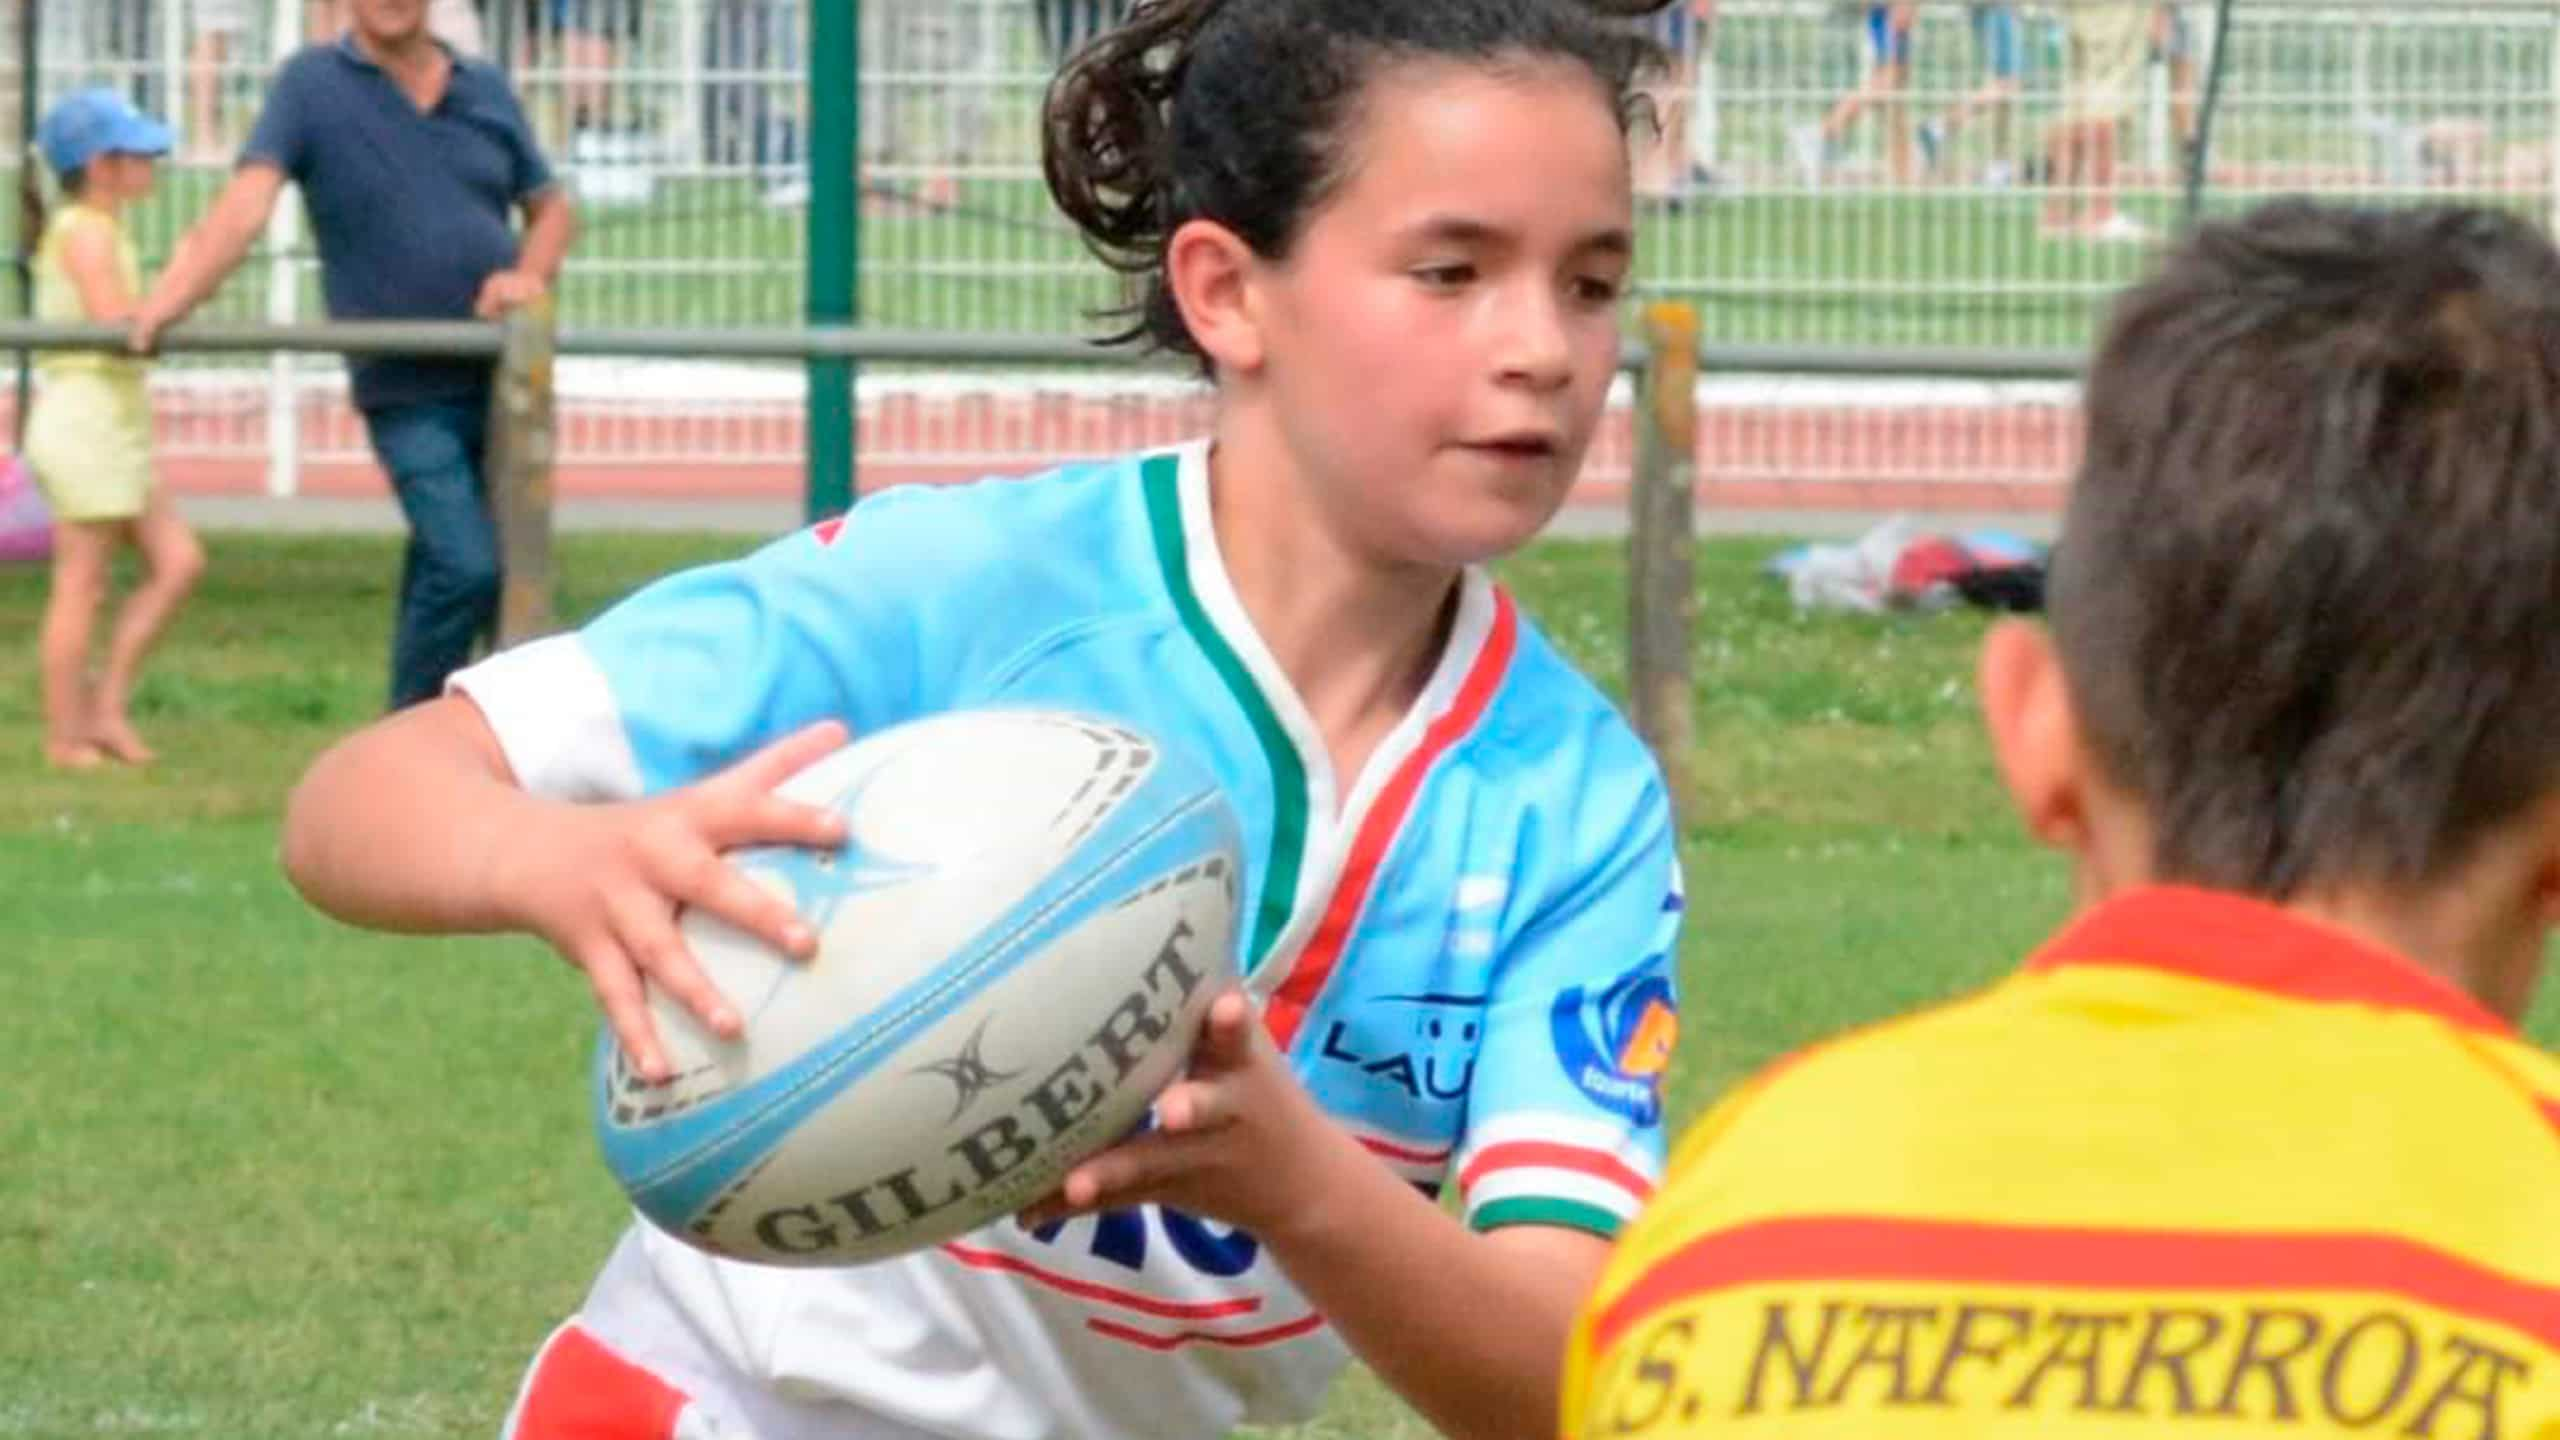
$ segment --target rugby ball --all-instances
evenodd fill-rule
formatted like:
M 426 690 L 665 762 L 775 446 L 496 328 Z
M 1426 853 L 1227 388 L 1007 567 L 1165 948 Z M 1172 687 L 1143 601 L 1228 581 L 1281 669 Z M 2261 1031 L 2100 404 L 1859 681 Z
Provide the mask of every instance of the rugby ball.
M 683 913 L 679 930 L 708 977 L 744 1017 L 742 1036 L 723 1041 L 662 993 L 650 1005 L 674 1078 L 646 1084 L 605 1029 L 595 1070 L 594 1119 L 608 1167 L 647 1221 L 698 1248 L 730 1258 L 788 1266 L 846 1266 L 922 1248 L 1009 1215 L 1053 1190 L 1071 1165 L 1130 1132 L 1184 1062 L 1210 999 L 1232 979 L 1240 858 L 1238 821 L 1206 771 L 1116 721 L 1050 711 L 969 710 L 936 716 L 860 738 L 792 777 L 778 793 L 841 813 L 848 833 L 840 849 L 746 848 L 727 857 L 752 880 L 788 898 L 819 938 L 815 959 L 799 962 L 702 911 Z

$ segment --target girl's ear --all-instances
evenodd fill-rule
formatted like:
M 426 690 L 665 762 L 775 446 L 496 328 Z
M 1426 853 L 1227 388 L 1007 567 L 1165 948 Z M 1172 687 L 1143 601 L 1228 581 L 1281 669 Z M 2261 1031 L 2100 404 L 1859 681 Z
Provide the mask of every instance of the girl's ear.
M 1195 218 L 1179 227 L 1166 246 L 1166 280 L 1190 336 L 1218 373 L 1249 373 L 1262 365 L 1265 347 L 1257 290 L 1258 262 L 1249 246 L 1231 230 L 1216 221 Z

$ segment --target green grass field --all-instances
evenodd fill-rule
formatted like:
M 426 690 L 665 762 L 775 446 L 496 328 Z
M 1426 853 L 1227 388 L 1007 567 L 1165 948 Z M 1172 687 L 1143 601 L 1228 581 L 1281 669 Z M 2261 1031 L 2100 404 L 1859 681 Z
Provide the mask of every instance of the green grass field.
M 312 753 L 377 708 L 396 550 L 387 537 L 216 537 L 209 581 L 140 697 L 144 723 L 169 758 L 152 772 L 59 777 L 38 766 L 31 647 L 42 577 L 0 570 L 0 771 L 0 911 L 10 925 L 0 1043 L 13 1074 L 0 1120 L 0 1436 L 176 1435 L 290 1437 L 491 1434 L 530 1347 L 575 1301 L 624 1216 L 592 1147 L 583 1103 L 592 1011 L 573 975 L 529 941 L 391 939 L 347 931 L 304 910 L 272 864 L 280 798 Z M 1725 541 L 1706 548 L 1698 651 L 1701 808 L 1684 835 L 1695 921 L 1683 951 L 1686 1020 L 1673 1097 L 1683 1119 L 1746 1070 L 1809 1039 L 1993 977 L 2063 913 L 2062 871 L 2024 846 L 1996 797 L 1970 708 L 1975 619 L 1798 618 L 1755 570 L 1767 544 Z M 1623 601 L 1613 547 L 1542 544 L 1509 565 L 1508 579 L 1558 640 L 1613 688 L 1620 678 Z M 581 615 L 661 569 L 736 549 L 730 538 L 569 536 L 561 554 L 566 614 Z M 1397 1440 L 1426 1432 L 1373 1384 L 1356 1376 L 1295 1440 Z M 2547 994 L 2535 1031 L 2560 1036 L 2560 1006 Z

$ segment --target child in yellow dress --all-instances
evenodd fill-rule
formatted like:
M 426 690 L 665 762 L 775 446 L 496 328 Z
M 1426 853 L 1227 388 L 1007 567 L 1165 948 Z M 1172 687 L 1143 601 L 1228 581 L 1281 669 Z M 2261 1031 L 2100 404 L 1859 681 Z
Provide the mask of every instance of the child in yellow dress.
M 28 419 L 23 453 L 58 520 L 52 581 L 40 642 L 47 759 L 60 768 L 90 768 L 114 759 L 139 765 L 154 757 L 131 723 L 128 707 L 140 664 L 186 597 L 204 566 L 201 545 L 155 480 L 144 362 L 117 351 L 53 351 L 39 361 L 40 387 Z M 42 228 L 34 266 L 37 318 L 62 322 L 121 323 L 131 316 L 141 293 L 139 264 L 120 217 L 154 185 L 155 158 L 169 150 L 170 132 L 113 90 L 91 89 L 67 96 L 45 115 L 36 135 L 43 158 L 59 179 L 65 202 Z M 104 666 L 90 678 L 91 633 L 106 596 L 114 552 L 125 543 L 136 548 L 146 575 L 128 597 L 108 639 Z

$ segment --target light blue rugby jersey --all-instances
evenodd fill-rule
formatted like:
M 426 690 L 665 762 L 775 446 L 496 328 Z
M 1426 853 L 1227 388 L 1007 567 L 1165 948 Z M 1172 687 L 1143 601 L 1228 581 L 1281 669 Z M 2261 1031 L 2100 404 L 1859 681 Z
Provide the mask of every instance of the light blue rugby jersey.
M 893 490 L 738 561 L 672 576 L 639 592 L 577 633 L 496 656 L 456 682 L 482 707 L 527 788 L 569 798 L 623 798 L 686 784 L 805 724 L 835 716 L 859 735 L 940 710 L 987 705 L 1065 706 L 1123 719 L 1190 753 L 1220 777 L 1242 821 L 1247 850 L 1240 966 L 1300 1079 L 1325 1109 L 1398 1173 L 1434 1194 L 1454 1183 L 1470 1225 L 1547 1224 L 1611 1234 L 1651 1193 L 1662 1154 L 1661 1078 L 1675 1028 L 1672 959 L 1682 903 L 1667 806 L 1652 758 L 1603 696 L 1565 662 L 1488 577 L 1468 573 L 1446 650 L 1415 706 L 1347 788 L 1333 773 L 1314 723 L 1244 615 L 1212 538 L 1205 446 L 1195 445 L 1022 480 Z M 1154 1351 L 1281 1344 L 1320 1325 L 1244 1238 L 1181 1227 L 1151 1251 L 1138 1221 L 1104 1216 L 1038 1235 L 999 1225 L 948 1248 L 942 1260 L 1045 1287 L 1094 1335 Z

